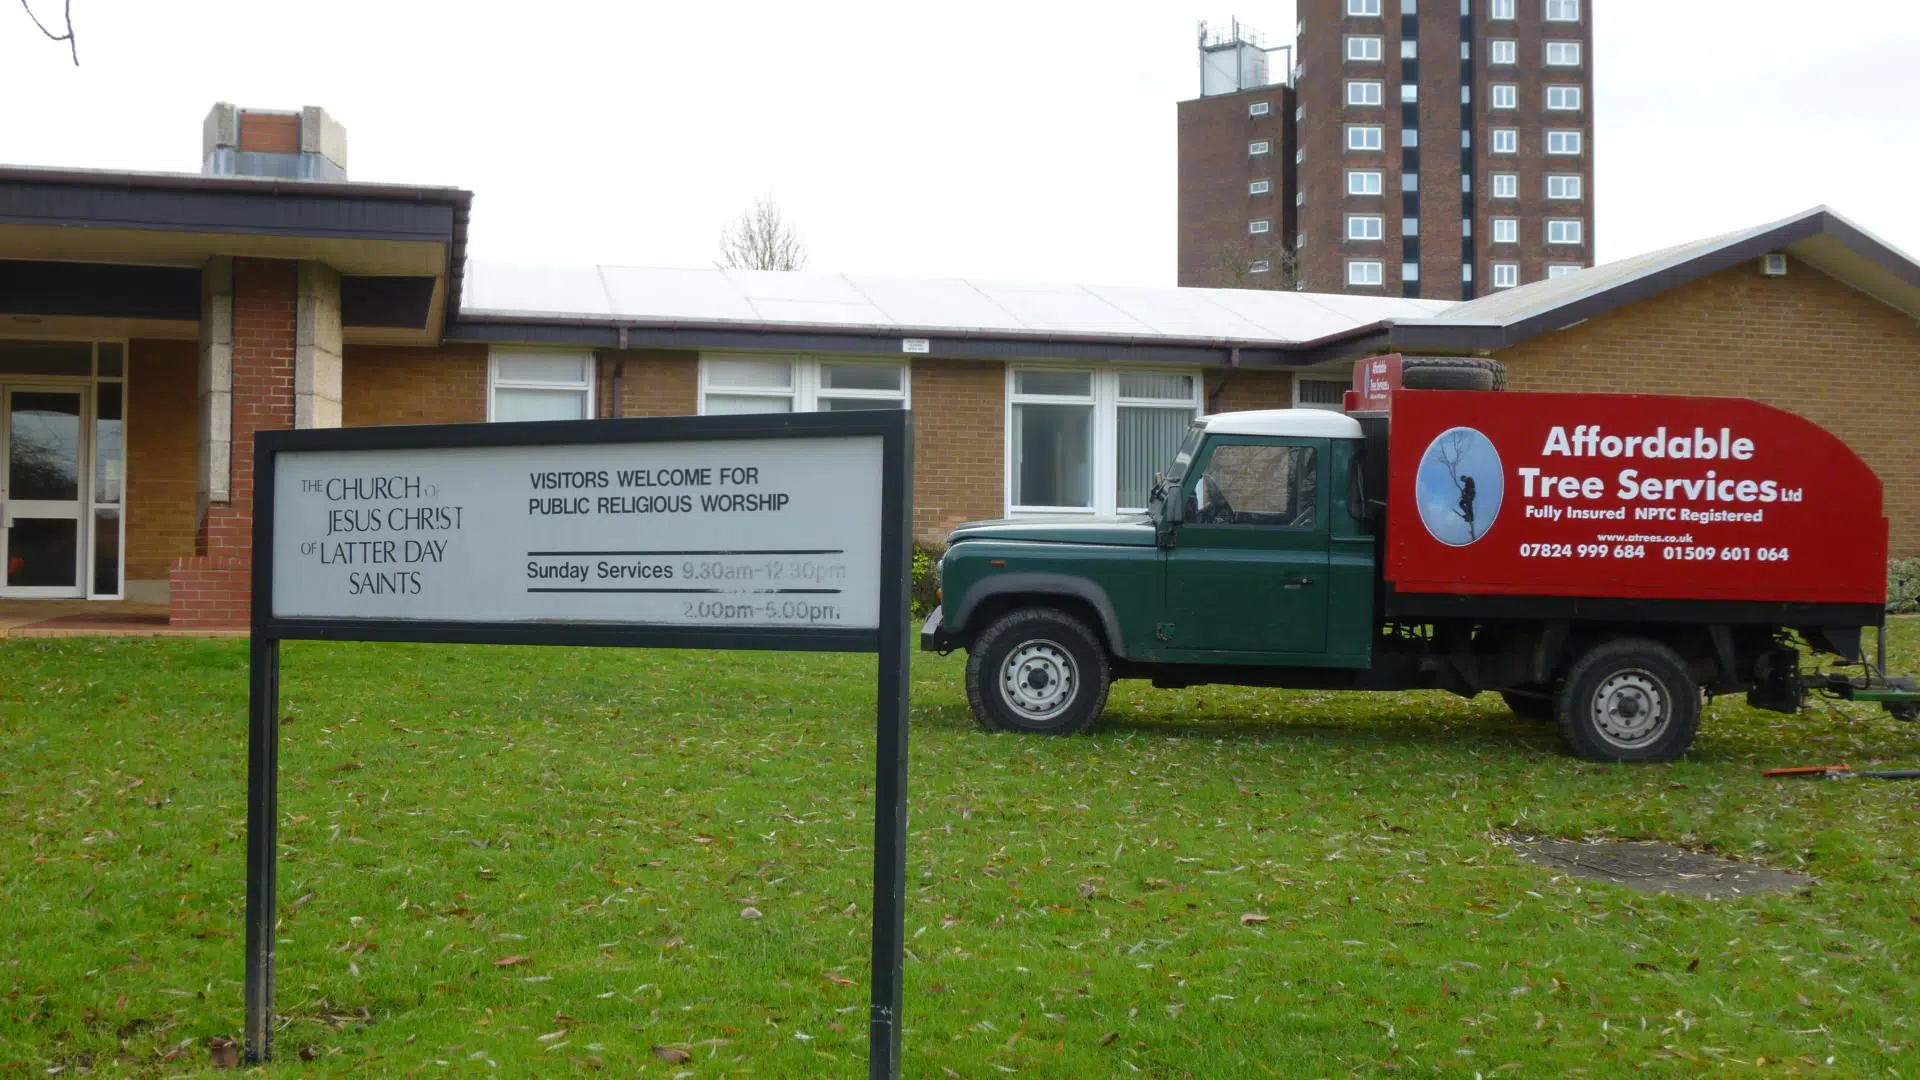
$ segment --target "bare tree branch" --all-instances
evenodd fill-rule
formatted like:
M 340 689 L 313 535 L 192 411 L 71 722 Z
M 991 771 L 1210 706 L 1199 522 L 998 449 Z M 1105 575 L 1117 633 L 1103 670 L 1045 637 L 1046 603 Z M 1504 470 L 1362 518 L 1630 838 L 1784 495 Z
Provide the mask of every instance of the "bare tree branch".
M 1250 240 L 1222 244 L 1215 252 L 1210 274 L 1212 287 L 1267 290 L 1293 290 L 1298 279 L 1298 262 L 1295 253 L 1277 240 Z M 1263 262 L 1266 268 L 1255 270 Z
M 50 40 L 56 42 L 68 42 L 74 66 L 79 66 L 77 54 L 77 42 L 75 37 L 71 15 L 71 0 L 64 0 L 63 10 L 65 34 L 56 34 L 44 24 L 33 10 L 28 0 L 21 0 L 22 6 L 40 32 Z
M 730 225 L 721 232 L 719 266 L 732 269 L 792 271 L 802 269 L 808 260 L 805 246 L 770 195 L 762 195 Z

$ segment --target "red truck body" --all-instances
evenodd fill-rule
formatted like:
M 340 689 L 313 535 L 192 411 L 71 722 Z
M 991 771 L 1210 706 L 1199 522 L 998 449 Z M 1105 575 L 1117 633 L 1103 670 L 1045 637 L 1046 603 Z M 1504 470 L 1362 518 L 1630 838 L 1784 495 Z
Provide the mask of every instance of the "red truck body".
M 1884 602 L 1888 533 L 1879 478 L 1848 446 L 1816 424 L 1784 410 L 1745 399 L 1631 394 L 1522 393 L 1392 389 L 1389 396 L 1388 509 L 1383 577 L 1395 594 L 1601 598 L 1878 606 Z

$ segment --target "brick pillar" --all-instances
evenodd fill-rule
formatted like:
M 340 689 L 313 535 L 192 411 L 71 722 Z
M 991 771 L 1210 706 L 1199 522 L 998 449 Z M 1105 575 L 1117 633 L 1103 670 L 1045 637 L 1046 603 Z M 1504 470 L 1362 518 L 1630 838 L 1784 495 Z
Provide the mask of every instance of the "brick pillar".
M 219 459 L 227 460 L 225 499 L 215 485 L 205 485 L 194 555 L 176 560 L 170 574 L 170 623 L 190 627 L 245 627 L 249 613 L 253 479 L 253 436 L 257 430 L 292 428 L 295 420 L 295 362 L 301 264 L 281 260 L 233 259 L 231 269 L 229 375 L 230 441 L 222 448 L 216 424 L 208 425 L 203 409 L 202 454 L 216 465 L 202 474 L 216 473 Z M 202 354 L 218 357 L 218 320 L 202 319 Z

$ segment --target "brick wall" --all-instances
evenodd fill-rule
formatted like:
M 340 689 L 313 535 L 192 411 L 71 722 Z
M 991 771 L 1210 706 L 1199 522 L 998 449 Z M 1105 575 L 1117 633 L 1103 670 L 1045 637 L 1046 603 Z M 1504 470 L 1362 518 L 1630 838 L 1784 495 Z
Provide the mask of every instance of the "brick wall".
M 698 352 L 691 351 L 651 350 L 637 349 L 628 351 L 606 350 L 600 354 L 596 400 L 597 414 L 602 417 L 614 416 L 612 381 L 616 363 L 622 367 L 619 416 L 626 417 L 683 416 L 697 414 Z
M 1265 280 L 1246 273 L 1253 260 L 1267 260 L 1276 276 L 1290 248 L 1295 225 L 1292 178 L 1294 96 L 1290 87 L 1278 85 L 1180 102 L 1177 107 L 1178 152 L 1178 285 L 1204 287 L 1239 287 Z M 1250 234 L 1249 223 L 1257 218 L 1270 221 L 1269 233 Z M 1259 139 L 1269 143 L 1269 154 L 1250 155 L 1248 146 Z M 1270 187 L 1264 195 L 1251 195 L 1250 183 L 1265 179 Z M 1266 103 L 1269 112 L 1255 117 L 1249 109 L 1255 103 Z
M 1208 371 L 1204 378 L 1205 396 L 1203 406 L 1205 412 L 1211 413 L 1291 407 L 1291 374 L 1283 372 L 1244 370 L 1237 371 L 1219 370 Z
M 910 392 L 915 413 L 914 534 L 921 541 L 939 543 L 958 522 L 999 517 L 1004 513 L 1004 472 L 1006 367 L 1003 363 L 944 359 L 918 359 L 912 363 Z
M 197 486 L 196 465 L 198 426 L 196 394 L 198 356 L 196 342 L 137 339 L 129 342 L 125 449 L 127 514 L 125 576 L 129 582 L 166 581 L 174 559 L 194 554 Z
M 175 560 L 170 573 L 170 621 L 175 626 L 200 627 L 244 624 L 247 606 L 252 518 L 253 436 L 260 429 L 290 429 L 294 423 L 294 372 L 298 263 L 278 260 L 235 259 L 233 273 L 231 477 L 228 502 L 208 505 L 197 527 L 193 555 Z
M 1786 278 L 1766 278 L 1749 262 L 1499 353 L 1517 390 L 1597 392 L 1628 390 L 1751 397 L 1797 412 L 1841 437 L 1873 467 L 1883 482 L 1894 554 L 1920 556 L 1920 443 L 1915 443 L 1914 402 L 1920 399 L 1920 322 L 1791 258 Z
M 448 344 L 438 348 L 420 348 L 349 345 L 344 350 L 342 384 L 343 427 L 475 422 L 486 420 L 487 350 L 484 345 Z
M 238 149 L 245 152 L 298 154 L 300 147 L 300 118 L 298 114 L 242 111 L 239 115 Z

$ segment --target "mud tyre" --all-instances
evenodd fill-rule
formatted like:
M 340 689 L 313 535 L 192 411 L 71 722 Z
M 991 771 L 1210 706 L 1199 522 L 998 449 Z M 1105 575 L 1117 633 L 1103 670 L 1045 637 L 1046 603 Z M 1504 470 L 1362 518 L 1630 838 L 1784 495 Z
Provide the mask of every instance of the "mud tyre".
M 1089 730 L 1105 707 L 1112 672 L 1105 646 L 1082 620 L 1053 608 L 1033 607 L 1015 610 L 993 621 L 969 647 L 966 680 L 968 699 L 977 723 L 986 730 L 1048 735 L 1073 735 Z

